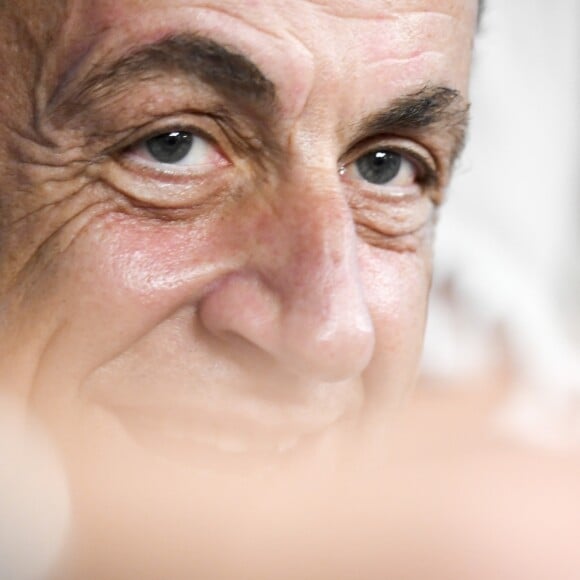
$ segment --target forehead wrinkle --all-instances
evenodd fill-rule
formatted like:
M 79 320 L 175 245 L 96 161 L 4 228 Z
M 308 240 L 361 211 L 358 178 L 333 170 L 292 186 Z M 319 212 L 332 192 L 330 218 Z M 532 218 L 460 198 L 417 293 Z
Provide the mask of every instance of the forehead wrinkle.
M 323 52 L 329 56 L 331 61 L 352 67 L 350 73 L 355 76 L 368 65 L 375 66 L 375 63 L 402 63 L 407 60 L 425 58 L 429 53 L 442 55 L 442 63 L 447 67 L 447 62 L 451 57 L 466 58 L 471 54 L 469 49 L 458 52 L 459 44 L 465 40 L 465 46 L 470 48 L 473 38 L 471 26 L 458 26 L 459 22 L 453 17 L 440 17 L 434 12 L 425 17 L 419 16 L 416 12 L 381 20 L 369 19 L 363 23 L 351 22 L 347 19 L 333 18 L 336 25 L 340 27 L 340 32 L 335 35 L 333 39 L 328 39 Z M 366 66 L 360 68 L 361 63 Z M 337 55 L 344 57 L 339 59 Z
M 402 2 L 398 0 L 368 0 L 356 4 L 351 1 L 317 0 L 308 0 L 308 2 L 328 14 L 338 17 L 359 20 L 372 20 L 376 21 L 387 20 L 394 20 L 401 16 L 412 14 L 430 16 L 428 15 L 456 18 L 465 10 L 465 0 L 448 0 L 444 6 L 433 6 L 433 1 L 427 2 L 421 0 Z M 404 8 L 406 3 L 408 7 Z
M 102 15 L 95 5 L 86 0 L 87 5 L 91 7 L 89 23 L 84 22 L 83 15 L 87 10 L 77 11 L 70 37 L 78 37 L 71 47 L 73 56 L 68 58 L 68 76 L 72 77 L 77 71 L 85 75 L 98 59 L 103 60 L 104 52 L 109 50 L 109 56 L 118 55 L 123 46 L 118 40 L 123 39 L 124 47 L 153 42 L 164 36 L 186 34 L 192 31 L 203 37 L 213 39 L 236 52 L 250 57 L 261 71 L 265 71 L 278 89 L 280 100 L 283 94 L 285 103 L 277 103 L 281 109 L 288 110 L 295 108 L 294 99 L 302 101 L 302 84 L 311 85 L 307 78 L 312 76 L 312 71 L 304 71 L 310 66 L 311 54 L 305 57 L 302 42 L 297 42 L 299 35 L 293 35 L 288 25 L 291 18 L 287 17 L 285 10 L 272 10 L 272 6 L 261 6 L 257 3 L 254 10 L 248 11 L 243 2 L 236 4 L 225 2 L 200 2 L 190 1 L 178 3 L 175 7 L 162 7 L 160 2 L 152 2 L 143 10 L 133 10 L 132 6 L 137 3 L 127 2 L 132 10 L 118 12 L 107 10 Z M 269 62 L 278 54 L 285 57 L 286 61 L 270 71 Z M 302 14 L 300 31 L 313 20 Z M 289 39 L 294 46 L 283 46 Z M 65 73 L 63 85 L 69 85 Z M 103 0 L 101 5 L 106 5 L 107 0 Z

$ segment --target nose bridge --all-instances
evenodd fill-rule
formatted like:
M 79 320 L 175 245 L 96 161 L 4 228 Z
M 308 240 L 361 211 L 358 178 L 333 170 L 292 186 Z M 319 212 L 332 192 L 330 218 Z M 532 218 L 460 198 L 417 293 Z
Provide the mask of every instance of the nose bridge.
M 357 256 L 357 238 L 349 206 L 341 190 L 337 171 L 310 167 L 285 180 L 272 201 L 277 219 L 271 221 L 271 239 L 276 240 L 277 252 L 282 259 L 271 261 L 271 255 L 263 265 L 263 273 L 277 292 L 280 302 L 280 352 L 296 369 L 328 379 L 338 379 L 361 371 L 367 364 L 374 346 L 374 335 L 361 281 Z M 266 257 L 272 248 L 266 248 Z
M 329 301 L 331 290 L 335 295 L 346 290 L 354 291 L 358 285 L 359 278 L 356 256 L 356 237 L 348 205 L 339 191 L 318 171 L 312 171 L 309 179 L 286 183 L 276 200 L 276 211 L 279 221 L 279 238 L 284 247 L 285 263 L 281 263 L 282 269 L 275 273 L 290 296 L 298 291 L 299 296 L 291 296 L 294 301 L 300 303 L 300 297 L 304 298 L 311 307 L 321 308 L 326 302 L 325 310 L 333 306 Z M 347 285 L 338 284 L 339 280 Z

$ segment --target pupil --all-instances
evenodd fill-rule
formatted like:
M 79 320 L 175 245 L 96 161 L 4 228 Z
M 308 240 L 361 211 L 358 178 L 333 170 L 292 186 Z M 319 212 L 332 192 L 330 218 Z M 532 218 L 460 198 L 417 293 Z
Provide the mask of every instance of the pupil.
M 402 159 L 400 154 L 387 151 L 376 151 L 365 155 L 358 159 L 356 163 L 357 169 L 360 175 L 368 182 L 379 185 L 384 185 L 396 177 L 401 167 Z
M 159 162 L 167 164 L 174 164 L 183 160 L 191 150 L 193 143 L 193 135 L 190 133 L 178 131 L 159 135 L 148 140 L 146 143 L 147 148 L 152 157 Z

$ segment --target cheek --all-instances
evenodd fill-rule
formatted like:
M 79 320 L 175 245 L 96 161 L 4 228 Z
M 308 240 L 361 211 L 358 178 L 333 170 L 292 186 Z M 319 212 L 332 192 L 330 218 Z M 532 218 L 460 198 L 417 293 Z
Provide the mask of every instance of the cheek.
M 224 269 L 228 254 L 228 240 L 203 224 L 199 226 L 188 224 L 166 223 L 156 220 L 142 219 L 121 215 L 110 216 L 99 233 L 101 250 L 97 260 L 101 260 L 114 291 L 121 299 L 128 298 L 155 311 L 170 307 L 175 300 L 189 302 L 195 301 L 206 282 Z
M 63 342 L 73 343 L 84 353 L 85 367 L 94 367 L 120 354 L 183 307 L 191 307 L 192 325 L 196 303 L 216 279 L 234 266 L 238 254 L 228 233 L 218 223 L 195 226 L 112 213 L 77 240 L 59 269 L 59 276 L 64 282 L 58 291 L 68 297 L 62 314 L 69 322 Z M 61 346 L 66 353 L 67 343 Z

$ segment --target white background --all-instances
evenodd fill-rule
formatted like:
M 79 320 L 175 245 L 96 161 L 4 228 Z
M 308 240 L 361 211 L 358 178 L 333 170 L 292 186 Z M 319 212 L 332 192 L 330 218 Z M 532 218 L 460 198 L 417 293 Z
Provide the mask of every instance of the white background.
M 573 0 L 489 0 L 476 45 L 472 86 L 472 122 L 468 146 L 456 169 L 456 173 L 438 230 L 435 287 L 427 336 L 424 368 L 430 373 L 459 374 L 491 362 L 498 323 L 506 330 L 510 350 L 525 373 L 546 376 L 546 388 L 550 388 L 550 375 L 573 374 L 580 369 L 580 153 L 580 2 Z M 442 288 L 452 281 L 452 304 L 442 296 Z

